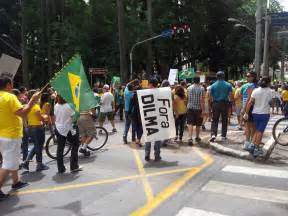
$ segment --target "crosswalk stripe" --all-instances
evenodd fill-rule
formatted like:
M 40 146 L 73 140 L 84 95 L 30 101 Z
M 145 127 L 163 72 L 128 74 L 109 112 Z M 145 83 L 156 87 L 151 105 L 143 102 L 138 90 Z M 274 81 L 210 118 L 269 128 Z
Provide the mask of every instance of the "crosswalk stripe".
M 217 213 L 206 211 L 198 209 L 185 207 L 183 208 L 182 208 L 176 216 L 228 216 L 226 215 L 225 215 Z
M 237 166 L 227 165 L 229 166 L 225 166 L 222 170 L 224 172 L 236 173 L 240 174 L 255 175 L 259 176 L 268 177 L 279 178 L 288 179 L 288 171 L 279 170 L 269 169 L 258 168 L 248 167 Z
M 234 184 L 217 181 L 210 181 L 202 188 L 202 192 L 203 191 L 218 193 L 236 197 L 265 201 L 277 203 L 288 204 L 288 191 L 285 191 L 273 189 L 259 187 Z

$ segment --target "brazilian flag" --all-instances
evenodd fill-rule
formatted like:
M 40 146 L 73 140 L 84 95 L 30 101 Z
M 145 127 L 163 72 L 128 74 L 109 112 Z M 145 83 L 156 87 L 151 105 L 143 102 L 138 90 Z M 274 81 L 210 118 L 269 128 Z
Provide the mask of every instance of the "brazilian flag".
M 90 87 L 86 76 L 80 55 L 76 54 L 76 55 L 72 57 L 68 63 L 60 70 L 50 82 L 52 86 L 57 92 L 60 95 L 70 104 L 72 105 L 74 109 L 78 114 L 82 111 L 88 110 L 97 106 L 98 104 Z

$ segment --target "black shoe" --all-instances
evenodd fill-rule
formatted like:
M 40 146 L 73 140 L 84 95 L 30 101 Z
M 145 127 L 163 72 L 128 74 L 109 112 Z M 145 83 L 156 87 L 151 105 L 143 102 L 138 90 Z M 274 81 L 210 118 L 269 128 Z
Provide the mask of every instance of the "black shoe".
M 150 160 L 150 156 L 145 156 L 145 161 L 149 162 Z
M 17 190 L 25 187 L 29 185 L 28 183 L 19 181 L 20 182 L 15 183 L 17 184 L 12 184 L 11 188 L 14 190 Z
M 178 140 L 178 136 L 177 135 L 174 139 L 174 141 L 177 141 Z
M 83 171 L 83 167 L 79 166 L 77 167 L 79 168 L 73 169 L 69 172 L 74 173 L 81 171 Z
M 125 136 L 123 136 L 123 140 L 124 144 L 128 144 L 127 137 Z
M 9 197 L 9 194 L 4 194 L 0 189 L 0 201 L 3 201 Z
M 193 140 L 191 139 L 188 140 L 188 145 L 191 146 L 193 146 Z
M 116 133 L 117 131 L 116 127 L 115 129 L 114 127 L 112 130 L 112 133 Z
M 80 148 L 79 151 L 81 153 L 86 157 L 89 157 L 90 155 L 90 151 L 86 150 L 87 149 Z
M 205 125 L 202 125 L 202 130 L 205 131 L 206 129 Z
M 41 163 L 39 164 L 37 164 L 36 171 L 37 172 L 39 172 L 43 170 L 48 170 L 49 168 L 49 167 Z
M 195 139 L 196 142 L 201 142 L 201 138 L 197 137 Z
M 159 156 L 155 156 L 154 162 L 155 161 L 156 162 L 161 160 L 162 158 Z
M 209 141 L 211 142 L 215 142 L 216 136 L 214 134 L 210 139 Z
M 20 169 L 24 169 L 29 171 L 29 163 L 28 162 L 25 162 L 21 163 L 19 167 Z
M 65 167 L 63 170 L 58 170 L 58 174 L 62 174 L 66 172 L 66 171 Z

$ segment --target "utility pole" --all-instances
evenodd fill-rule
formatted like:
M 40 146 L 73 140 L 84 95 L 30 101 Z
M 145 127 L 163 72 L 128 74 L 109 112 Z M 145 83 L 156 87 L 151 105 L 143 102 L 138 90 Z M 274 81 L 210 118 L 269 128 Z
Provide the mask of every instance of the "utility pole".
M 22 44 L 21 49 L 22 47 L 22 79 L 23 85 L 27 88 L 29 88 L 29 75 L 28 68 L 29 64 L 28 59 L 28 53 L 26 48 L 27 44 L 26 35 L 26 23 L 25 6 L 25 0 L 20 0 L 21 9 L 22 17 L 21 34 L 21 38 Z
M 120 61 L 120 74 L 122 81 L 122 82 L 126 83 L 128 80 L 128 70 L 127 51 L 127 46 L 125 29 L 124 16 L 124 5 L 123 0 L 117 0 L 117 6 L 118 24 L 119 43 Z
M 263 3 L 262 5 L 263 0 L 257 0 L 257 4 L 256 19 L 256 30 L 255 47 L 255 71 L 258 77 L 260 76 L 261 64 L 261 59 L 262 41 L 262 14 Z
M 269 76 L 269 67 L 270 45 L 270 29 L 271 17 L 269 13 L 270 11 L 270 0 L 266 0 L 267 2 L 266 12 L 265 19 L 265 32 L 264 47 L 263 64 L 263 68 L 262 75 L 265 76 Z

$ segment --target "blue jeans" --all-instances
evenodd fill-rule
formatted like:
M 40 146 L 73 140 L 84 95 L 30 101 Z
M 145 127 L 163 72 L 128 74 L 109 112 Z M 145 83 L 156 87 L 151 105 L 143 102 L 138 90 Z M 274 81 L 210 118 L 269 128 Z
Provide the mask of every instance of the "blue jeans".
M 130 126 L 132 122 L 127 111 L 125 111 L 125 127 L 123 137 L 127 138 L 128 132 L 130 128 Z M 132 140 L 135 140 L 135 134 L 136 132 L 132 124 Z
M 43 148 L 45 141 L 45 131 L 44 127 L 36 127 L 34 128 L 29 128 L 29 136 L 33 139 L 34 145 L 30 152 L 29 152 L 27 160 L 32 160 L 33 157 L 36 153 L 36 159 L 37 163 L 42 163 L 42 154 Z
M 159 141 L 155 141 L 154 144 L 154 155 L 155 157 L 159 157 L 160 155 L 160 151 L 161 143 L 163 142 Z M 145 156 L 150 156 L 151 148 L 151 142 L 146 142 L 145 145 Z
M 24 161 L 26 160 L 28 155 L 28 151 L 29 139 L 28 128 L 24 127 L 23 128 L 23 134 L 21 146 L 22 154 L 22 160 Z

